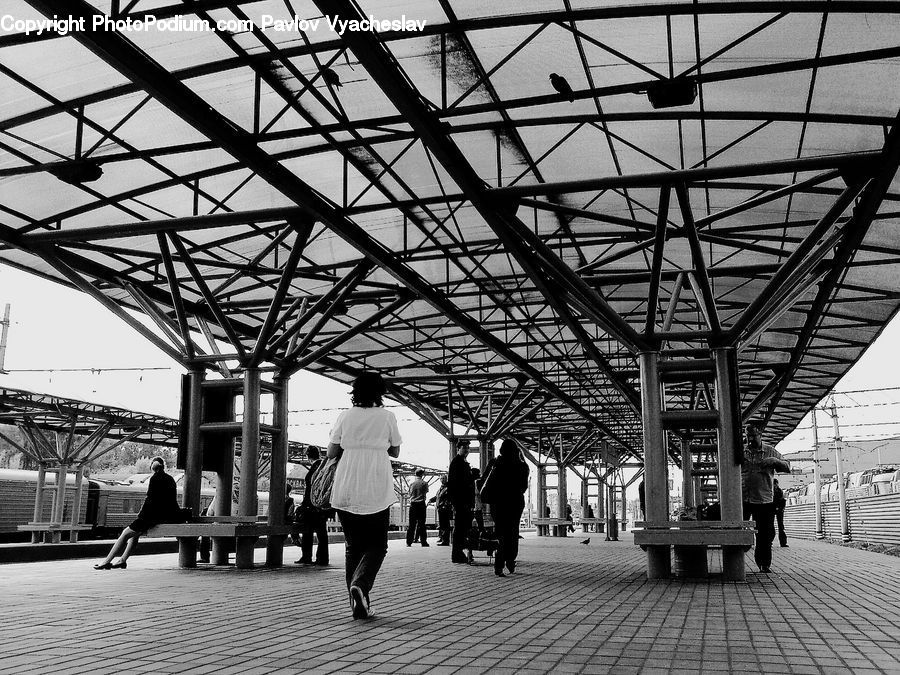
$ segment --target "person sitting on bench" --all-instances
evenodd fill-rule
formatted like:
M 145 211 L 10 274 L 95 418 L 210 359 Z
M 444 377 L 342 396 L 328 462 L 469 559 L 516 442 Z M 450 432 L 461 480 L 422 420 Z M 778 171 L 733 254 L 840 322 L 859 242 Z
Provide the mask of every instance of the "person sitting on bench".
M 140 537 L 156 524 L 183 521 L 182 513 L 178 503 L 176 483 L 173 477 L 165 472 L 165 460 L 158 456 L 151 459 L 151 470 L 154 474 L 150 477 L 147 495 L 138 516 L 121 534 L 102 563 L 93 566 L 95 570 L 127 569 L 127 560 Z M 112 561 L 119 550 L 125 547 L 118 562 L 113 565 Z

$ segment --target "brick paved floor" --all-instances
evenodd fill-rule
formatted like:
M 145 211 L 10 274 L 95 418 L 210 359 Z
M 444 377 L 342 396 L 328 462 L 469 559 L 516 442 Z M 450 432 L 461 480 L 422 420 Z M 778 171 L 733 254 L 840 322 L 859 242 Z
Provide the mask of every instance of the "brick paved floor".
M 506 580 L 494 576 L 483 554 L 475 567 L 451 565 L 448 548 L 410 548 L 394 540 L 372 596 L 376 620 L 352 621 L 344 586 L 342 546 L 332 546 L 333 568 L 221 569 L 178 570 L 175 554 L 132 557 L 129 570 L 94 571 L 89 560 L 0 565 L 0 673 L 511 673 L 694 673 L 698 672 L 831 673 L 900 673 L 900 559 L 816 542 L 792 541 L 789 549 L 776 549 L 773 575 L 749 573 L 747 583 L 645 580 L 643 554 L 626 533 L 618 543 L 603 542 L 603 535 L 591 535 L 591 545 L 580 545 L 581 535 L 566 539 L 528 537 L 522 543 L 520 569 Z M 285 558 L 296 557 L 292 546 Z

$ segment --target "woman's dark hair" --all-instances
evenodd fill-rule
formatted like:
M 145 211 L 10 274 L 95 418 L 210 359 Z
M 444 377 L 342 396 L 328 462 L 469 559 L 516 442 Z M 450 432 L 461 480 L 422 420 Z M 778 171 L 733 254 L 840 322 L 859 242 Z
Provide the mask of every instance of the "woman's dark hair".
M 373 372 L 363 372 L 353 381 L 352 399 L 352 404 L 357 407 L 371 407 L 383 405 L 382 398 L 386 391 L 386 387 L 383 379 L 380 374 Z
M 515 440 L 511 439 L 505 439 L 500 446 L 499 453 L 501 456 L 510 460 L 514 459 L 518 461 L 519 457 L 518 446 Z

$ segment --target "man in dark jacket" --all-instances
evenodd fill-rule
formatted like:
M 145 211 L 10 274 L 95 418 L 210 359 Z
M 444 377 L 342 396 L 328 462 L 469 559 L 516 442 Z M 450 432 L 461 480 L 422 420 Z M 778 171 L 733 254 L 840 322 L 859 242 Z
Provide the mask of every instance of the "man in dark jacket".
M 448 479 L 446 475 L 441 477 L 441 485 L 436 496 L 436 508 L 438 520 L 438 546 L 450 546 L 451 524 L 453 507 L 450 501 L 447 486 Z
M 448 478 L 448 495 L 454 511 L 454 524 L 451 542 L 451 560 L 455 563 L 467 563 L 468 559 L 463 549 L 467 547 L 467 540 L 473 517 L 474 507 L 474 492 L 475 488 L 470 466 L 466 459 L 469 452 L 468 442 L 460 442 L 457 448 L 457 454 L 449 465 Z
M 317 542 L 315 564 L 319 566 L 327 566 L 329 562 L 329 556 L 327 526 L 328 512 L 323 511 L 314 506 L 311 501 L 311 482 L 316 470 L 322 465 L 319 448 L 310 445 L 307 450 L 307 458 L 311 465 L 305 477 L 305 490 L 302 502 L 298 510 L 299 516 L 299 527 L 301 538 L 301 558 L 294 563 L 312 565 L 313 534 L 315 534 Z
M 783 492 L 778 483 L 778 479 L 773 479 L 773 486 L 775 513 L 777 525 L 780 547 L 788 547 L 787 541 L 787 537 L 784 526 L 784 514 L 786 506 L 786 501 Z

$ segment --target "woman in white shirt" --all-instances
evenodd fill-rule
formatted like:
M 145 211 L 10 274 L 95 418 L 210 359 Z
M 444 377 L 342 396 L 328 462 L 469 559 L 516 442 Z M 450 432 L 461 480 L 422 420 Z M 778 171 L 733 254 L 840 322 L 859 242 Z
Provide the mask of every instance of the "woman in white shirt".
M 327 458 L 340 458 L 335 474 L 330 503 L 337 511 L 345 538 L 346 578 L 353 618 L 369 617 L 369 594 L 387 551 L 387 536 L 389 521 L 389 507 L 396 501 L 390 457 L 399 457 L 401 439 L 395 415 L 383 407 L 382 398 L 386 390 L 384 381 L 378 373 L 361 373 L 354 381 L 352 396 L 353 407 L 341 413 L 331 433 Z

